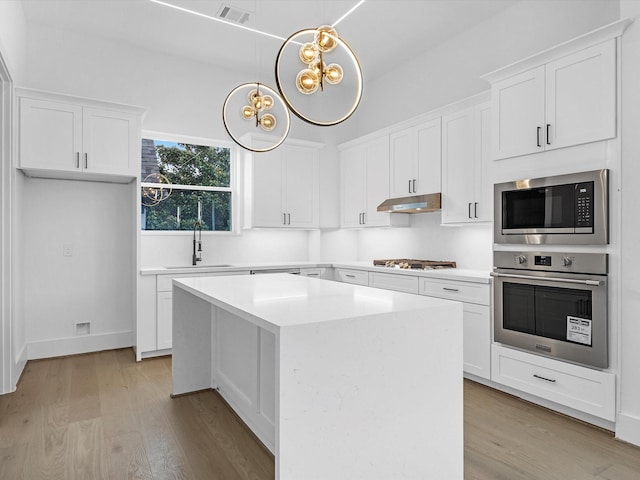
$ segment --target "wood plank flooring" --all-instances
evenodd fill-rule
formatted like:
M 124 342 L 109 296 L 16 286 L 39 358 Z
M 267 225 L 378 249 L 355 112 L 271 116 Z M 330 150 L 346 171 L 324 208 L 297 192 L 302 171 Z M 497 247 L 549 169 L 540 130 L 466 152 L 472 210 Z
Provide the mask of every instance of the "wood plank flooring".
M 29 362 L 15 393 L 0 396 L 0 480 L 33 479 L 144 479 L 269 480 L 274 478 L 274 460 L 215 393 L 205 392 L 171 399 L 171 357 L 164 357 L 136 363 L 131 348 Z M 640 476 L 640 448 L 614 440 L 612 434 L 579 422 L 470 381 L 465 380 L 465 480 L 589 480 L 637 480 Z

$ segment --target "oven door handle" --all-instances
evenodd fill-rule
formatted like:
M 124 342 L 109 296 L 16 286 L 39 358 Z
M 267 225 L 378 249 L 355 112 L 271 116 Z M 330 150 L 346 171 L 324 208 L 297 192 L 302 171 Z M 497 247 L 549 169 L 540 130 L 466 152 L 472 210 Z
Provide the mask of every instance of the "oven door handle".
M 578 284 L 588 285 L 593 286 L 599 286 L 603 285 L 603 282 L 598 280 L 587 280 L 575 279 L 552 277 L 542 277 L 523 275 L 500 273 L 494 272 L 490 272 L 490 276 L 497 277 L 513 278 L 540 281 L 552 281 L 565 283 Z

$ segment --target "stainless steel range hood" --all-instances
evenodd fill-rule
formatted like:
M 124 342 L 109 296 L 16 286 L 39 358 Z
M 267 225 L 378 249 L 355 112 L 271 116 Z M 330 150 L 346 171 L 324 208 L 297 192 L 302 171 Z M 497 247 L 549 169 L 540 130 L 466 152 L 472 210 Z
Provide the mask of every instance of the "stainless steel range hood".
M 409 214 L 433 212 L 441 209 L 441 193 L 434 193 L 432 194 L 417 195 L 413 196 L 389 199 L 380 204 L 377 208 L 377 212 L 405 213 Z

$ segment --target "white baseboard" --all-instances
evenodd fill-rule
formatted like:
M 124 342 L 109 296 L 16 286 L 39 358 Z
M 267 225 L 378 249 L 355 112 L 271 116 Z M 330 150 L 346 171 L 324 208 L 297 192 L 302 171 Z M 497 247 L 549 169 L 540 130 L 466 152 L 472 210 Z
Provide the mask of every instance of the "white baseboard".
M 101 351 L 105 350 L 129 347 L 134 346 L 134 331 L 128 331 L 126 332 L 116 332 L 104 334 L 96 334 L 79 336 L 35 342 L 29 342 L 27 348 L 29 360 Z
M 15 359 L 13 378 L 14 382 L 17 384 L 23 372 L 27 362 L 28 358 L 28 345 L 25 343 L 20 350 L 17 355 Z
M 617 439 L 640 446 L 640 418 L 627 415 L 620 413 L 617 419 L 615 434 Z

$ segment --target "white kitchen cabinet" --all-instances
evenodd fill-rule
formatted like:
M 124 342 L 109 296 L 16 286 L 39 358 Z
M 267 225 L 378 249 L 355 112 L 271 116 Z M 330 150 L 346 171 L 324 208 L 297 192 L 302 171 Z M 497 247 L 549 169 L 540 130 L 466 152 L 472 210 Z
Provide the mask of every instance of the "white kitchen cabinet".
M 252 154 L 249 172 L 250 197 L 248 217 L 252 227 L 305 228 L 309 229 L 318 228 L 319 224 L 319 151 L 317 147 L 286 144 L 268 152 Z
M 374 272 L 368 272 L 368 285 L 372 287 L 409 293 L 418 294 L 419 292 L 419 284 L 418 277 L 406 275 Z
M 395 198 L 421 194 L 438 193 L 441 189 L 441 119 L 437 118 L 430 121 L 390 134 L 389 140 L 390 144 L 390 197 Z
M 342 282 L 368 286 L 369 282 L 369 275 L 367 271 L 363 270 L 355 270 L 340 268 L 335 268 L 335 280 Z
M 491 118 L 491 106 L 487 103 L 444 116 L 442 122 L 442 224 L 452 224 L 487 222 L 492 220 L 492 185 L 489 174 Z
M 172 291 L 159 291 L 157 294 L 157 310 L 156 349 L 159 350 L 170 349 L 172 346 L 172 320 L 173 316 L 172 311 L 173 296 Z
M 464 372 L 487 380 L 491 378 L 491 288 L 489 284 L 448 280 L 420 277 L 419 294 L 463 302 L 463 364 Z
M 138 284 L 138 309 L 136 331 L 136 360 L 149 357 L 166 354 L 172 347 L 173 299 L 173 278 L 180 278 L 248 274 L 248 271 L 241 271 L 181 273 L 177 274 L 168 272 L 163 274 L 153 275 L 141 275 Z
M 355 227 L 369 227 L 399 225 L 408 225 L 408 218 L 404 215 L 392 215 L 386 212 L 377 212 L 378 205 L 389 198 L 389 137 L 386 135 L 340 150 L 340 158 L 341 228 Z
M 143 111 L 135 107 L 115 105 L 25 89 L 17 89 L 19 116 L 19 166 L 28 176 L 121 182 L 128 182 L 139 176 L 140 166 L 141 118 Z
M 546 63 L 503 78 L 497 72 L 486 77 L 492 81 L 492 101 L 494 130 L 493 139 L 494 159 L 501 159 L 613 138 L 616 134 L 616 40 L 614 38 L 559 57 Z
M 615 378 L 614 374 L 563 362 L 494 344 L 492 348 L 492 381 L 606 420 L 615 421 Z
M 250 421 L 252 428 L 257 430 L 257 434 L 273 451 L 275 446 L 276 360 L 276 342 L 274 334 L 222 309 L 215 309 L 213 315 L 215 332 L 213 336 L 215 340 L 213 364 L 213 382 L 233 408 Z

